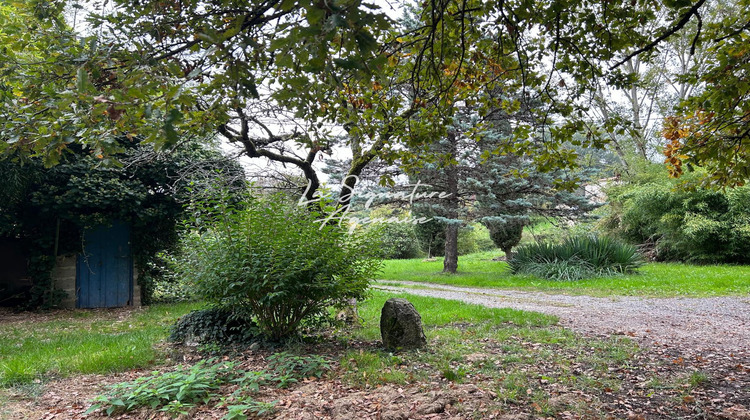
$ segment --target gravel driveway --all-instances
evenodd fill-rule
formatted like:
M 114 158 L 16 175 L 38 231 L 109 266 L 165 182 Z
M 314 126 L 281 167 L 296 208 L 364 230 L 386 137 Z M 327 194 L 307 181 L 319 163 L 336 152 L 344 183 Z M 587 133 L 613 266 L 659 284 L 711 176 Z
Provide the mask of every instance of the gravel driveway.
M 457 300 L 495 308 L 512 308 L 539 312 L 559 316 L 561 326 L 590 335 L 604 335 L 621 334 L 637 338 L 652 345 L 674 347 L 684 350 L 695 350 L 701 353 L 715 351 L 745 353 L 750 354 L 750 297 L 676 298 L 648 298 L 620 296 L 609 298 L 552 294 L 537 292 L 462 287 L 402 281 L 396 283 L 419 288 L 399 287 L 388 281 L 379 281 L 375 287 L 388 290 L 406 292 L 411 294 Z

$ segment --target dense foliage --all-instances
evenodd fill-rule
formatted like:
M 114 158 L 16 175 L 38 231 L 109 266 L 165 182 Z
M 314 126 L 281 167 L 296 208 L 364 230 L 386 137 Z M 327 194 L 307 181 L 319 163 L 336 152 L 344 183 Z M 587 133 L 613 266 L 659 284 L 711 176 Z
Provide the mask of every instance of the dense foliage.
M 408 259 L 418 257 L 421 253 L 417 238 L 414 223 L 398 222 L 409 220 L 409 214 L 398 208 L 388 205 L 376 208 L 368 208 L 351 215 L 369 219 L 377 222 L 362 226 L 369 236 L 378 242 L 376 254 L 378 258 L 387 259 Z
M 704 184 L 714 186 L 742 186 L 750 179 L 750 129 L 747 122 L 750 117 L 750 86 L 747 81 L 747 75 L 750 71 L 750 3 L 746 0 L 708 2 L 714 16 L 704 25 L 698 25 L 698 34 L 702 29 L 710 40 L 702 45 L 706 52 L 701 58 L 682 78 L 682 82 L 692 86 L 700 86 L 693 95 L 684 98 L 665 123 L 664 136 L 668 143 L 665 150 L 666 162 L 672 175 L 679 176 L 697 166 L 705 168 Z
M 329 362 L 320 356 L 298 356 L 283 352 L 269 356 L 269 369 L 258 371 L 244 371 L 237 362 L 225 361 L 220 362 L 214 359 L 202 360 L 191 366 L 180 366 L 169 372 L 154 372 L 150 375 L 142 376 L 133 381 L 110 385 L 107 392 L 94 398 L 95 404 L 86 411 L 90 413 L 101 410 L 109 415 L 131 411 L 139 408 L 146 407 L 168 413 L 174 417 L 189 416 L 192 409 L 201 404 L 213 403 L 227 408 L 227 413 L 221 420 L 232 420 L 247 419 L 250 414 L 260 417 L 274 412 L 275 402 L 268 403 L 255 400 L 252 395 L 258 392 L 261 387 L 270 386 L 284 388 L 303 379 L 314 377 L 321 378 L 330 368 Z M 234 391 L 230 396 L 221 396 L 220 388 L 232 384 Z
M 609 212 L 602 225 L 605 229 L 631 243 L 644 245 L 653 259 L 705 263 L 750 263 L 750 187 L 741 187 L 724 191 L 701 189 L 677 189 L 674 184 L 660 182 L 631 186 L 622 186 L 611 189 Z
M 251 320 L 245 319 L 225 308 L 210 308 L 191 312 L 181 317 L 171 328 L 169 340 L 173 342 L 185 343 L 189 341 L 200 343 L 212 343 L 223 344 L 248 342 L 257 336 L 257 328 Z
M 489 223 L 489 229 L 490 237 L 496 246 L 502 250 L 507 256 L 510 256 L 512 248 L 519 244 L 522 238 L 525 222 L 516 220 L 514 221 L 508 221 L 504 223 Z
M 459 230 L 457 241 L 457 247 L 458 255 L 461 256 L 478 252 L 489 251 L 497 248 L 495 244 L 490 237 L 490 232 L 485 226 L 479 223 L 471 223 Z
M 203 230 L 194 232 L 185 238 L 177 272 L 194 283 L 196 294 L 210 303 L 237 313 L 250 315 L 266 337 L 276 340 L 285 338 L 296 332 L 302 321 L 321 315 L 329 306 L 341 306 L 351 299 L 364 297 L 370 281 L 380 264 L 374 258 L 373 244 L 363 236 L 347 234 L 347 228 L 319 221 L 320 215 L 298 206 L 291 206 L 278 199 L 248 200 L 243 209 L 232 211 L 213 202 L 198 204 L 194 213 Z
M 193 301 L 198 300 L 188 279 L 178 276 L 173 267 L 174 262 L 174 258 L 171 253 L 158 253 L 155 257 L 150 260 L 146 269 L 144 275 L 149 276 L 151 285 L 150 303 L 172 303 Z
M 81 236 L 85 229 L 117 220 L 125 222 L 131 226 L 132 248 L 135 261 L 142 274 L 140 282 L 147 303 L 153 271 L 148 268 L 158 252 L 177 245 L 177 224 L 183 217 L 183 205 L 195 196 L 222 196 L 227 191 L 244 191 L 245 185 L 244 173 L 239 165 L 211 148 L 193 143 L 187 144 L 171 153 L 156 153 L 152 148 L 131 143 L 124 138 L 119 140 L 125 150 L 117 156 L 122 164 L 117 166 L 111 161 L 106 162 L 81 150 L 66 154 L 56 166 L 47 168 L 40 159 L 0 159 L 0 171 L 9 178 L 0 188 L 0 236 L 20 239 L 31 260 L 30 268 L 34 286 L 31 297 L 26 300 L 29 306 L 53 306 L 58 296 L 50 283 L 49 275 L 57 255 L 76 254 L 82 250 Z
M 479 223 L 467 223 L 466 225 L 459 228 L 456 241 L 457 249 L 457 255 L 461 256 L 477 252 L 488 251 L 497 248 L 491 239 L 489 230 L 483 225 Z M 417 244 L 426 257 L 435 257 L 444 254 L 445 244 L 445 223 L 435 219 L 428 222 L 415 225 L 414 230 L 417 240 Z M 418 207 L 414 214 L 422 215 L 428 213 L 420 213 L 425 210 Z
M 374 230 L 378 235 L 381 245 L 378 252 L 378 257 L 385 259 L 406 259 L 415 258 L 420 255 L 420 250 L 413 224 L 395 223 L 386 223 L 379 226 Z
M 593 236 L 571 237 L 559 244 L 549 243 L 530 244 L 518 248 L 509 262 L 510 269 L 514 274 L 525 273 L 552 280 L 577 280 L 591 277 L 633 273 L 642 263 L 642 259 L 635 247 L 621 243 L 610 238 Z
M 510 147 L 545 169 L 574 166 L 577 156 L 571 145 L 601 146 L 619 124 L 616 120 L 593 121 L 586 114 L 591 98 L 601 93 L 602 84 L 624 90 L 642 84 L 636 74 L 623 69 L 638 60 L 649 61 L 661 45 L 680 34 L 692 39 L 691 53 L 697 46 L 712 53 L 708 70 L 695 77 L 696 98 L 684 102 L 677 119 L 709 124 L 725 141 L 681 141 L 692 128 L 676 124 L 673 146 L 675 163 L 688 153 L 698 165 L 714 160 L 713 170 L 737 175 L 716 178 L 721 183 L 747 178 L 746 144 L 747 87 L 742 76 L 747 67 L 748 0 L 729 1 L 727 12 L 701 26 L 715 2 L 697 1 L 581 3 L 569 0 L 525 1 L 425 1 L 405 20 L 394 22 L 380 6 L 358 1 L 315 2 L 287 0 L 252 2 L 190 0 L 168 5 L 160 0 L 112 0 L 109 7 L 99 7 L 99 1 L 39 1 L 0 3 L 4 25 L 0 32 L 0 150 L 40 155 L 52 165 L 72 143 L 81 143 L 98 155 L 118 152 L 115 135 L 130 135 L 162 146 L 176 143 L 182 134 L 219 134 L 244 148 L 246 155 L 296 166 L 316 188 L 320 185 L 313 164 L 321 153 L 344 141 L 353 154 L 348 173 L 357 174 L 376 157 L 392 161 L 410 146 L 428 144 L 445 133 L 456 103 L 474 103 L 482 118 L 497 108 L 513 112 L 533 102 L 534 117 L 513 120 Z M 64 21 L 62 12 L 67 2 L 89 16 L 85 32 Z M 494 99 L 483 94 L 500 84 L 505 90 Z M 328 124 L 344 127 L 348 135 L 342 140 Z M 298 155 L 280 152 L 291 149 L 304 151 Z

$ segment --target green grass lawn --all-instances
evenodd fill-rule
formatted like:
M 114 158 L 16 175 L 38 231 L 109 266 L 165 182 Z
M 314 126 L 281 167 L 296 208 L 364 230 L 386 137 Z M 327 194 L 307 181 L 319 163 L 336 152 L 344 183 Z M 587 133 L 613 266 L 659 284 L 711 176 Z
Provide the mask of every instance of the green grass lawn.
M 599 392 L 603 389 L 620 387 L 620 381 L 609 373 L 610 367 L 624 365 L 640 350 L 631 340 L 624 338 L 588 339 L 556 325 L 557 317 L 519 310 L 489 308 L 456 301 L 379 291 L 374 291 L 372 297 L 359 305 L 364 327 L 350 333 L 353 338 L 373 342 L 381 337 L 378 326 L 381 309 L 386 299 L 393 297 L 403 297 L 412 302 L 421 315 L 429 345 L 425 351 L 392 353 L 377 348 L 350 350 L 340 359 L 344 380 L 357 387 L 375 387 L 385 384 L 435 383 L 445 381 L 458 383 L 483 381 L 482 386 L 497 391 L 497 404 L 518 403 L 532 403 L 539 407 L 538 412 L 550 415 L 556 414 L 547 404 L 550 394 L 539 386 L 539 378 L 545 378 L 559 387 Z M 575 375 L 575 379 L 571 379 L 575 366 L 586 366 L 586 374 Z
M 477 351 L 481 346 L 476 337 L 490 337 L 510 331 L 515 334 L 531 337 L 543 331 L 547 332 L 557 321 L 556 317 L 539 313 L 508 309 L 496 309 L 450 300 L 374 290 L 368 299 L 360 303 L 358 309 L 363 326 L 350 332 L 350 338 L 372 342 L 380 339 L 379 321 L 382 307 L 388 298 L 399 297 L 408 299 L 420 313 L 429 345 L 435 352 L 411 353 L 396 356 L 392 353 L 376 349 L 347 351 L 341 359 L 342 367 L 349 382 L 357 386 L 375 386 L 388 383 L 405 384 L 416 381 L 427 381 L 430 375 L 451 369 L 451 361 L 462 360 L 465 355 Z M 403 368 L 406 360 L 432 367 L 415 372 Z M 572 337 L 566 330 L 553 329 L 560 334 Z
M 558 293 L 581 294 L 596 296 L 629 295 L 656 297 L 673 297 L 677 296 L 700 297 L 750 294 L 750 266 L 711 265 L 701 266 L 671 263 L 650 263 L 643 266 L 638 274 L 622 276 L 589 279 L 573 282 L 556 282 L 525 275 L 514 276 L 510 274 L 506 263 L 491 260 L 501 252 L 497 251 L 473 254 L 459 257 L 458 274 L 450 275 L 441 273 L 443 265 L 442 258 L 438 258 L 436 262 L 424 262 L 420 259 L 402 260 L 387 260 L 380 278 L 384 280 L 425 282 L 461 286 L 503 288 L 533 290 Z
M 530 312 L 506 308 L 492 308 L 451 300 L 374 290 L 372 296 L 358 305 L 358 312 L 364 323 L 364 328 L 354 330 L 354 334 L 360 339 L 380 339 L 379 321 L 383 305 L 388 298 L 399 297 L 408 299 L 418 310 L 424 324 L 429 327 L 441 327 L 451 324 L 474 323 L 489 322 L 491 327 L 506 324 L 523 327 L 547 327 L 557 323 L 557 317 L 536 312 Z
M 583 418 L 592 418 L 603 409 L 597 396 L 607 393 L 627 394 L 632 380 L 624 380 L 616 367 L 633 366 L 644 353 L 634 342 L 625 337 L 587 338 L 559 326 L 554 316 L 511 309 L 488 308 L 456 301 L 373 290 L 370 298 L 359 303 L 359 311 L 363 321 L 362 328 L 338 330 L 334 336 L 338 344 L 325 350 L 324 358 L 334 357 L 340 361 L 332 377 L 358 388 L 371 388 L 386 384 L 402 384 L 413 389 L 453 389 L 455 383 L 471 383 L 496 395 L 483 406 L 467 408 L 467 413 L 483 410 L 476 418 L 483 418 L 487 413 L 532 407 L 536 414 L 553 417 L 569 411 Z M 60 311 L 48 316 L 31 315 L 28 320 L 0 319 L 0 387 L 41 389 L 48 379 L 87 373 L 103 373 L 123 371 L 160 362 L 165 353 L 154 347 L 166 337 L 168 327 L 181 315 L 203 305 L 193 304 L 158 305 L 134 311 Z M 379 317 L 382 305 L 389 297 L 404 297 L 410 300 L 421 314 L 428 343 L 427 348 L 417 351 L 389 352 L 380 347 Z M 692 377 L 684 374 L 689 369 L 665 361 L 668 367 L 678 367 L 681 371 L 651 376 L 644 393 L 669 392 L 668 398 L 678 397 L 712 379 L 700 371 Z M 563 393 L 570 395 L 587 395 L 589 399 L 560 404 L 554 402 L 554 397 Z M 310 355 L 304 341 L 292 340 L 285 350 Z M 0 407 L 4 398 L 11 398 L 0 388 Z
M 153 345 L 167 337 L 169 326 L 180 316 L 200 306 L 199 304 L 177 304 L 173 305 L 156 305 L 124 315 L 124 311 L 65 311 L 54 314 L 51 319 L 37 320 L 33 315 L 29 321 L 0 322 L 0 387 L 23 384 L 53 376 L 66 376 L 76 373 L 99 373 L 116 372 L 150 365 L 158 361 L 160 355 Z

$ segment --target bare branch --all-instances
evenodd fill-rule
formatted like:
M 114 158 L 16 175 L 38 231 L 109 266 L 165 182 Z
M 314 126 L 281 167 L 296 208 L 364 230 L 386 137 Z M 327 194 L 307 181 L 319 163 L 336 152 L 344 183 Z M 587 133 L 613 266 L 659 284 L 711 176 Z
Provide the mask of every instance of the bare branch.
M 609 70 L 614 70 L 619 67 L 632 58 L 645 52 L 649 51 L 658 45 L 662 41 L 668 38 L 679 31 L 689 22 L 693 15 L 698 15 L 698 10 L 702 7 L 706 0 L 699 0 L 696 4 L 691 7 L 681 18 L 676 24 L 656 39 L 645 46 L 629 54 L 624 58 L 609 68 Z

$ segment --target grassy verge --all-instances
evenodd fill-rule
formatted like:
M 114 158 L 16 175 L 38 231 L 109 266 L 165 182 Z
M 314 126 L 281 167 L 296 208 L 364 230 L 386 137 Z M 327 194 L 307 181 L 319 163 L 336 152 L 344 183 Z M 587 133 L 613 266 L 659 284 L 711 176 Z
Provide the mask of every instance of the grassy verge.
M 492 257 L 499 255 L 499 251 L 473 254 L 459 257 L 459 272 L 454 275 L 442 274 L 442 258 L 432 262 L 424 262 L 420 259 L 404 260 L 387 260 L 381 279 L 400 281 L 413 281 L 461 286 L 534 290 L 559 293 L 583 294 L 595 296 L 632 295 L 654 297 L 701 297 L 735 295 L 747 295 L 750 291 L 750 266 L 709 265 L 701 266 L 682 264 L 654 263 L 647 264 L 641 268 L 639 274 L 588 279 L 574 282 L 559 282 L 544 280 L 531 276 L 513 276 L 508 272 L 507 263 L 492 261 Z
M 378 322 L 380 309 L 388 297 L 405 297 L 413 303 L 422 316 L 429 345 L 427 350 L 394 354 L 378 349 L 349 351 L 340 359 L 345 379 L 355 386 L 373 388 L 386 384 L 408 385 L 414 383 L 474 383 L 497 394 L 497 404 L 531 404 L 538 408 L 538 414 L 551 415 L 571 407 L 551 407 L 549 403 L 551 396 L 550 391 L 583 392 L 599 393 L 619 389 L 622 385 L 616 376 L 610 374 L 611 367 L 626 365 L 639 350 L 633 342 L 625 338 L 587 339 L 555 325 L 555 317 L 536 313 L 507 309 L 493 309 L 454 301 L 410 295 L 375 292 L 372 298 L 362 304 L 360 310 L 365 326 L 354 334 L 357 339 L 374 340 L 379 337 Z
M 157 305 L 128 313 L 121 311 L 67 311 L 43 320 L 0 322 L 0 387 L 26 384 L 52 376 L 66 376 L 77 373 L 99 373 L 116 372 L 149 365 L 159 360 L 159 354 L 153 345 L 166 337 L 169 326 L 180 316 L 199 306 L 199 304 L 178 304 L 174 305 Z

